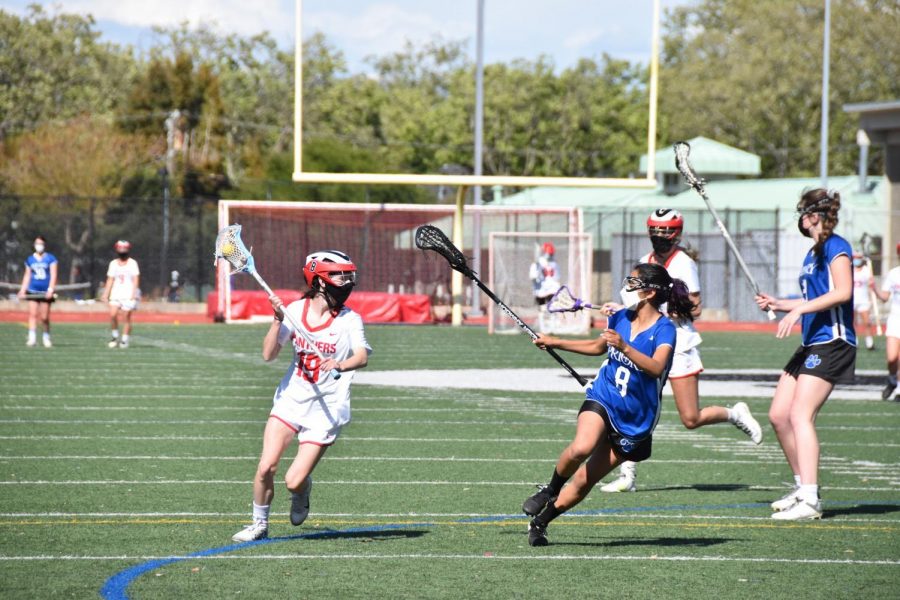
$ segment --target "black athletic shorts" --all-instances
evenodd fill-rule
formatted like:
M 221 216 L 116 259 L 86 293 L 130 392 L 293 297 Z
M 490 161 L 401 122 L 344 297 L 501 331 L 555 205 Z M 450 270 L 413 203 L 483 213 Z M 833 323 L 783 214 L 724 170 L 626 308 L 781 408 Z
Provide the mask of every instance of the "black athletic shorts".
M 856 347 L 843 340 L 836 340 L 827 343 L 799 347 L 784 368 L 784 372 L 796 378 L 801 374 L 815 376 L 833 384 L 839 383 L 850 384 L 854 382 L 855 374 Z
M 554 296 L 552 295 L 548 295 L 546 296 L 535 296 L 535 303 L 539 306 L 541 306 L 549 302 L 549 300 Z
M 55 302 L 55 298 L 51 297 L 52 298 L 40 297 L 33 297 L 26 300 L 41 303 L 49 303 L 51 304 Z M 34 292 L 37 293 L 44 293 L 42 292 Z M 33 294 L 30 291 L 29 294 Z
M 585 400 L 580 409 L 579 413 L 586 411 L 594 412 L 601 416 L 606 426 L 607 435 L 613 451 L 616 455 L 624 460 L 635 462 L 640 462 L 648 459 L 651 455 L 652 435 L 634 445 L 632 451 L 626 452 L 619 446 L 623 436 L 614 429 L 611 423 L 607 412 L 604 406 L 598 402 L 591 400 Z

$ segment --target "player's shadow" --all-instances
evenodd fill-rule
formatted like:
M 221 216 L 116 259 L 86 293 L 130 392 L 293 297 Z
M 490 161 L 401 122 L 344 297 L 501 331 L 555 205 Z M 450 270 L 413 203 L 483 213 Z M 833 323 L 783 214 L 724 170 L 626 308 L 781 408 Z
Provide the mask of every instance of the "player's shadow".
M 900 512 L 900 505 L 896 504 L 861 504 L 856 506 L 829 508 L 825 502 L 823 517 L 825 519 L 838 516 L 869 515 L 882 515 L 891 513 Z
M 374 542 L 418 538 L 428 533 L 424 530 L 406 529 L 389 529 L 391 530 L 350 531 L 328 530 L 288 536 L 282 536 L 273 539 L 284 540 L 292 540 L 296 539 L 311 540 L 327 540 L 331 539 L 340 540 L 355 540 Z
M 746 491 L 750 489 L 750 486 L 746 484 L 726 484 L 691 484 L 667 486 L 651 486 L 643 489 L 647 491 L 660 491 L 683 490 L 690 490 L 704 492 Z
M 731 542 L 736 540 L 728 538 L 681 538 L 663 537 L 661 538 L 633 539 L 622 539 L 599 542 L 561 542 L 554 540 L 552 545 L 570 546 L 609 547 L 607 548 L 624 547 L 646 546 L 657 547 L 698 547 L 703 548 Z

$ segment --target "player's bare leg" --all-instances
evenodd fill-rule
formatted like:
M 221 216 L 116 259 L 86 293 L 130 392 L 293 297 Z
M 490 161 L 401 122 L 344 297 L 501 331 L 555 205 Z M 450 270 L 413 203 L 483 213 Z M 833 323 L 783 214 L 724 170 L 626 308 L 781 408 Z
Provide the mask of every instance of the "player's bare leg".
M 42 324 L 43 330 L 42 342 L 44 347 L 52 347 L 50 336 L 50 310 L 51 304 L 48 302 L 37 302 L 38 308 L 38 318 Z
M 119 306 L 110 303 L 109 308 L 110 328 L 111 338 L 107 345 L 111 348 L 114 348 L 118 346 L 119 341 L 118 318 Z
M 762 431 L 760 425 L 750 413 L 746 403 L 740 402 L 729 408 L 715 405 L 700 408 L 699 399 L 699 381 L 696 375 L 685 377 L 670 380 L 677 409 L 682 422 L 686 428 L 690 430 L 707 425 L 725 422 L 730 422 L 750 437 L 754 443 L 759 444 L 762 440 Z
M 894 392 L 897 384 L 897 380 L 898 366 L 900 366 L 900 338 L 892 337 L 886 337 L 886 356 L 888 376 L 888 381 L 886 386 L 882 392 L 882 399 L 888 400 Z
M 132 316 L 133 310 L 121 310 L 122 331 L 121 338 L 120 347 L 127 348 L 129 343 L 129 340 L 132 328 Z
M 36 346 L 36 331 L 38 316 L 38 306 L 40 303 L 35 301 L 29 300 L 28 303 L 29 310 L 28 315 L 28 334 L 26 344 L 28 346 Z
M 309 443 L 299 444 L 298 453 L 285 476 L 285 483 L 292 496 L 290 518 L 292 525 L 297 526 L 303 523 L 309 514 L 310 498 L 312 483 L 311 474 L 318 462 L 327 450 L 328 446 Z

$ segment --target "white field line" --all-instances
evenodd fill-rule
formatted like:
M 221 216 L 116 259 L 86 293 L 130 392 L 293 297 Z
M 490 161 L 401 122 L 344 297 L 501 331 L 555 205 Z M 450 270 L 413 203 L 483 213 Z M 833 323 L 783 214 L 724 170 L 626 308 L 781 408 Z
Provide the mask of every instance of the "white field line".
M 71 561 L 116 561 L 185 560 L 196 561 L 277 560 L 295 561 L 304 559 L 339 560 L 351 559 L 368 561 L 381 560 L 451 560 L 472 561 L 476 560 L 499 561 L 611 561 L 644 561 L 730 563 L 776 563 L 799 564 L 900 566 L 900 560 L 865 560 L 810 558 L 748 557 L 703 556 L 621 555 L 581 555 L 553 554 L 508 556 L 491 553 L 477 554 L 458 554 L 410 553 L 403 554 L 266 554 L 193 556 L 187 555 L 105 555 L 98 556 L 80 555 L 62 555 L 0 556 L 0 562 L 50 561 L 62 560 Z
M 61 485 L 80 486 L 127 485 L 233 485 L 248 486 L 248 480 L 181 480 L 160 479 L 156 480 L 14 480 L 0 481 L 0 486 L 40 486 L 45 485 L 56 486 Z M 519 481 L 429 481 L 425 480 L 405 481 L 370 481 L 348 480 L 316 480 L 316 485 L 396 486 L 473 486 L 484 487 L 505 486 L 530 487 L 535 485 L 534 481 L 523 482 Z M 875 492 L 891 492 L 896 493 L 898 487 L 862 487 L 828 486 L 827 490 L 844 491 Z M 773 487 L 759 486 L 748 486 L 748 489 L 771 490 Z M 895 485 L 900 485 L 900 481 L 896 481 Z

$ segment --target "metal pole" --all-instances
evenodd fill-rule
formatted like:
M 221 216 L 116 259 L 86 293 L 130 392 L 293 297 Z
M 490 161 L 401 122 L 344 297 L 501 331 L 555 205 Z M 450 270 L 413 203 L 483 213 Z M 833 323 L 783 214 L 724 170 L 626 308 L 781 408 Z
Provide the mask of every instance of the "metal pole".
M 481 176 L 483 168 L 483 42 L 484 16 L 484 0 L 477 0 L 476 73 L 476 83 L 474 149 L 474 175 Z M 475 211 L 473 215 L 473 254 L 472 269 L 481 276 L 481 212 Z M 481 316 L 480 289 L 476 286 L 472 286 L 472 306 L 471 315 L 476 316 Z M 475 186 L 473 190 L 473 205 L 482 206 L 482 186 Z
M 820 172 L 821 184 L 823 188 L 828 188 L 828 140 L 829 118 L 829 106 L 828 102 L 829 90 L 830 52 L 830 12 L 831 0 L 825 0 L 825 17 L 823 43 L 823 64 L 821 110 L 822 114 L 821 121 L 820 144 Z

